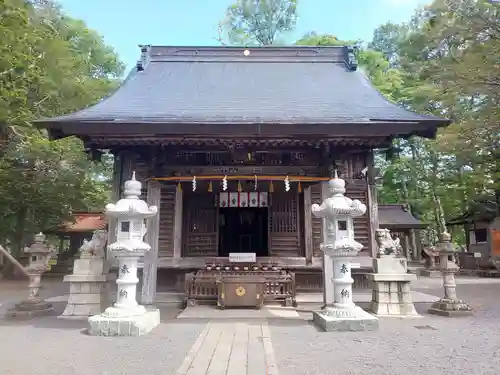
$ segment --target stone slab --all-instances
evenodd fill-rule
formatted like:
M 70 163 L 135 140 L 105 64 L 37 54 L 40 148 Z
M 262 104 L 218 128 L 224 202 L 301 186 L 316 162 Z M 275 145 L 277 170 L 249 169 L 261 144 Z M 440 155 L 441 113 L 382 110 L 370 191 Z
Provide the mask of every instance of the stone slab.
M 433 270 L 421 269 L 419 272 L 419 276 L 425 277 L 438 278 L 442 277 L 441 271 L 437 270 Z
M 335 317 L 325 314 L 321 311 L 313 311 L 313 320 L 314 324 L 327 332 L 367 331 L 376 331 L 379 327 L 379 322 L 378 318 L 366 312 L 355 318 L 341 318 Z
M 138 336 L 145 335 L 160 324 L 160 313 L 158 309 L 147 309 L 145 314 L 129 317 L 112 318 L 100 315 L 96 315 L 88 318 L 89 326 L 89 334 L 95 336 Z
M 267 319 L 271 318 L 290 319 L 302 319 L 294 308 L 290 307 L 272 306 L 265 306 L 259 310 L 253 309 L 238 308 L 221 310 L 216 308 L 215 306 L 208 306 L 198 305 L 200 306 L 187 307 L 178 315 L 177 319 L 208 319 L 212 320 L 225 319 Z
M 51 306 L 44 309 L 36 310 L 24 310 L 11 309 L 7 311 L 6 318 L 12 319 L 23 320 L 27 320 L 32 319 L 38 317 L 49 316 L 54 314 L 55 312 L 54 308 Z
M 382 256 L 379 258 L 373 258 L 373 267 L 374 273 L 389 274 L 407 274 L 407 261 L 405 258 L 388 255 L 389 256 Z
M 435 308 L 430 308 L 427 313 L 431 314 L 446 317 L 464 317 L 471 316 L 473 315 L 473 311 L 469 310 L 443 310 Z
M 366 277 L 368 280 L 377 281 L 395 281 L 393 282 L 399 281 L 408 282 L 417 280 L 417 276 L 414 274 L 405 273 L 401 274 L 394 274 L 396 273 L 390 274 L 375 273 L 373 274 L 367 274 Z

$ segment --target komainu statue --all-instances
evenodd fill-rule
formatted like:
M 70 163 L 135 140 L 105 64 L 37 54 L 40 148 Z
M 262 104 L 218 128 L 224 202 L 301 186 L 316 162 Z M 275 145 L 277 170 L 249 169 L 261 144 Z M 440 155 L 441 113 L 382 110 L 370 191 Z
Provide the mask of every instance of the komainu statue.
M 90 241 L 85 240 L 80 249 L 81 258 L 86 258 L 95 257 L 104 258 L 105 254 L 105 247 L 107 240 L 107 230 L 95 230 Z
M 391 234 L 389 229 L 377 229 L 375 237 L 376 237 L 376 242 L 379 248 L 378 253 L 379 256 L 384 255 L 395 255 L 393 256 L 401 255 L 402 249 L 399 238 L 393 238 Z

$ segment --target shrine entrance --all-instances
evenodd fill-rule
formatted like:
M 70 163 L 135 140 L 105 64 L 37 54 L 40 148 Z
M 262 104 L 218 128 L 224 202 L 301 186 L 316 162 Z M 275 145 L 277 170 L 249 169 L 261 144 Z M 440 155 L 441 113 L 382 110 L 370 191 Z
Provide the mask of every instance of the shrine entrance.
M 218 204 L 219 208 L 219 242 L 218 255 L 225 257 L 232 253 L 255 253 L 257 257 L 269 256 L 268 241 L 268 214 L 267 193 L 252 192 L 250 193 L 227 192 L 219 194 Z
M 268 256 L 268 207 L 254 207 L 238 208 L 228 207 L 219 209 L 219 247 L 218 255 L 225 257 L 232 253 L 256 253 L 256 257 Z

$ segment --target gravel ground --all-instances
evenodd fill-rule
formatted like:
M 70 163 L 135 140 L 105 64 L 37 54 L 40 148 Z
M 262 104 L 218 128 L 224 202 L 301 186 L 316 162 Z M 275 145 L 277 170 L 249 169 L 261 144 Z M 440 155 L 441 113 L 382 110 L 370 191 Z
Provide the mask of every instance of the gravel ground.
M 205 322 L 196 322 L 182 323 L 164 322 L 148 335 L 134 338 L 121 337 L 117 338 L 91 337 L 84 333 L 86 322 L 70 321 L 61 321 L 54 317 L 34 319 L 31 323 L 11 324 L 0 325 L 1 352 L 0 357 L 0 374 L 5 375 L 144 375 L 160 375 L 174 374 L 205 325 Z
M 500 371 L 500 284 L 498 279 L 459 279 L 459 284 L 457 289 L 459 297 L 470 303 L 476 310 L 474 317 L 458 318 L 437 317 L 426 314 L 427 304 L 417 305 L 417 310 L 425 316 L 419 319 L 381 319 L 379 332 L 332 333 L 320 332 L 310 324 L 286 324 L 276 321 L 269 323 L 276 357 L 282 374 L 289 375 L 404 375 L 408 374 L 445 375 L 459 374 L 464 375 L 497 375 Z M 439 279 L 426 279 L 416 283 L 414 289 L 432 295 L 441 296 L 442 292 Z

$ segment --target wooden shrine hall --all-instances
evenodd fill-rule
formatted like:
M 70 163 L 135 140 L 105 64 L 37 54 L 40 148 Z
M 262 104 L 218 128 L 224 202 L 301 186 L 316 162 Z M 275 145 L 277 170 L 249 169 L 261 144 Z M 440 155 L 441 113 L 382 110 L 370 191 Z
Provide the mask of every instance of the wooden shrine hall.
M 375 251 L 374 231 L 378 226 L 376 189 L 374 185 L 373 150 L 390 148 L 393 138 L 415 136 L 434 137 L 438 127 L 448 124 L 449 120 L 410 112 L 386 100 L 358 69 L 353 47 L 173 47 L 141 45 L 141 59 L 117 91 L 95 105 L 72 114 L 37 121 L 37 125 L 47 128 L 52 139 L 77 136 L 94 156 L 107 149 L 115 155 L 113 200 L 118 200 L 123 183 L 134 170 L 145 188 L 143 198 L 159 207 L 159 216 L 149 221 L 147 239 L 153 250 L 144 258 L 143 301 L 153 301 L 157 284 L 183 290 L 185 274 L 205 269 L 207 264 L 224 266 L 229 253 L 256 253 L 257 266 L 280 268 L 293 272 L 297 289 L 308 290 L 321 288 L 321 258 L 322 222 L 311 217 L 311 205 L 322 201 L 324 183 L 336 170 L 347 183 L 347 196 L 367 202 L 368 213 L 355 221 L 356 239 L 365 245 L 364 254 L 369 258 Z M 110 222 L 110 241 L 114 240 L 114 224 Z

